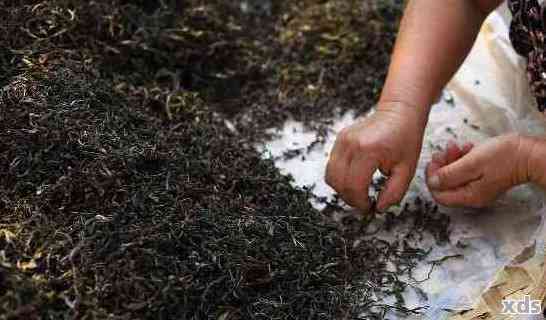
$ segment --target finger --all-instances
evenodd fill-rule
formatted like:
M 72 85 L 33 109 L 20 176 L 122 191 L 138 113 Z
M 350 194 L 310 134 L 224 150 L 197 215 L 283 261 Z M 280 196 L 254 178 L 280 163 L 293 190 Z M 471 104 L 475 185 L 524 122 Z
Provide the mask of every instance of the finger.
M 431 193 L 435 201 L 440 204 L 449 207 L 463 207 L 470 203 L 472 199 L 471 196 L 471 192 L 467 186 L 464 186 L 459 188 L 451 190 L 445 191 L 435 191 Z
M 478 191 L 483 189 L 479 186 L 482 182 L 479 180 L 458 188 L 452 190 L 442 191 L 438 191 L 431 193 L 436 202 L 442 205 L 450 207 L 468 207 L 479 208 L 483 207 L 487 204 L 489 199 L 487 195 Z
M 436 163 L 439 167 L 443 167 L 443 166 L 447 165 L 447 161 L 446 152 L 442 151 L 439 151 L 432 154 L 432 162 Z
M 462 147 L 461 149 L 462 155 L 463 156 L 470 152 L 474 147 L 474 144 L 472 143 L 465 143 Z
M 387 181 L 384 189 L 381 191 L 378 202 L 377 207 L 379 211 L 385 211 L 389 207 L 396 204 L 400 203 L 408 189 L 411 179 L 411 170 L 410 170 L 404 166 L 396 166 L 392 171 L 391 177 Z
M 425 172 L 427 179 L 433 175 L 437 170 L 445 165 L 445 162 L 443 153 L 433 153 L 431 161 L 427 164 Z
M 374 173 L 378 167 L 378 162 L 372 158 L 368 157 L 365 155 L 356 155 L 351 161 L 345 180 L 346 189 L 344 191 L 342 198 L 349 204 L 366 212 L 368 211 L 370 206 L 368 192 Z
M 429 176 L 427 180 L 427 184 L 431 190 L 443 191 L 457 188 L 476 180 L 480 178 L 481 174 L 477 161 L 472 155 L 472 153 L 469 153 L 453 163 L 452 163 L 438 169 Z
M 439 166 L 443 166 L 447 164 L 446 156 L 445 152 L 441 151 L 437 152 L 432 155 L 432 161 L 436 162 Z
M 330 154 L 330 156 L 326 167 L 325 178 L 326 183 L 339 193 L 343 192 L 344 181 L 349 165 L 350 160 L 348 156 L 347 148 L 346 148 L 344 143 L 338 137 Z
M 453 141 L 450 141 L 447 146 L 446 149 L 445 155 L 447 164 L 453 163 L 453 162 L 457 160 L 462 156 L 462 152 L 458 145 Z

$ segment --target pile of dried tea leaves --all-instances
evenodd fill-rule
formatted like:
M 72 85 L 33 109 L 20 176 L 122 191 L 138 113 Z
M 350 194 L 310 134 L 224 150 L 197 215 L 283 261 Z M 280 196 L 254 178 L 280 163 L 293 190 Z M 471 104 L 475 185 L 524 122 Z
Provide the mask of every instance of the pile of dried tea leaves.
M 406 314 L 420 311 L 405 309 L 401 293 L 409 284 L 403 281 L 428 251 L 410 246 L 406 240 L 416 234 L 400 235 L 400 241 L 391 244 L 371 235 L 361 241 L 368 222 L 358 221 L 343 229 L 309 204 L 311 192 L 291 187 L 291 178 L 280 174 L 271 161 L 265 160 L 251 146 L 267 127 L 281 124 L 286 117 L 324 119 L 333 112 L 329 104 L 349 109 L 371 103 L 382 80 L 402 1 L 274 1 L 263 10 L 255 10 L 245 1 L 160 1 L 6 0 L 0 10 L 0 158 L 0 319 L 323 319 L 346 318 L 382 319 L 389 309 Z M 416 213 L 408 209 L 405 216 L 416 216 L 420 222 L 442 218 L 432 207 L 421 206 Z M 416 221 L 416 232 L 443 233 Z M 383 297 L 394 297 L 397 303 L 385 304 Z M 236 130 L 225 125 L 228 117 L 236 124 Z M 316 84 L 306 82 L 313 78 L 321 80 Z

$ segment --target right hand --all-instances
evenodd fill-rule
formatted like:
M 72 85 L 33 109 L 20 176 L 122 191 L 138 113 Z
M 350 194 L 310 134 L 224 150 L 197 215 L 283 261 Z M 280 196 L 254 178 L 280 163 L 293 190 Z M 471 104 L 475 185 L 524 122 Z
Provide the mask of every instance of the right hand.
M 395 204 L 399 203 L 405 194 L 414 175 L 422 144 L 423 134 L 427 119 L 427 115 L 425 111 L 402 103 L 384 103 L 378 105 L 377 111 L 370 116 L 362 119 L 342 130 L 338 135 L 326 169 L 326 182 L 335 189 L 345 202 L 364 211 L 368 211 L 370 207 L 368 191 L 374 172 L 378 169 L 389 178 L 379 198 L 377 205 L 378 210 L 382 211 Z

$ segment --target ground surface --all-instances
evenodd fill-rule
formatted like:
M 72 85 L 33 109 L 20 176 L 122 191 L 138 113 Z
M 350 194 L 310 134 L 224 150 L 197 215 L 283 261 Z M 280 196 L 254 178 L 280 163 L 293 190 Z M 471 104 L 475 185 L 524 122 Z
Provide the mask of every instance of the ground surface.
M 251 145 L 265 137 L 265 129 L 292 117 L 318 127 L 336 112 L 349 109 L 367 110 L 376 98 L 384 77 L 401 7 L 401 1 L 274 1 L 272 5 L 257 1 L 148 1 L 6 0 L 0 10 L 0 174 L 0 319 L 290 319 L 379 318 L 390 308 L 408 314 L 399 295 L 406 285 L 401 279 L 426 252 L 404 243 L 385 243 L 370 235 L 367 241 L 358 241 L 367 222 L 352 221 L 342 228 L 309 205 L 310 192 L 291 187 L 289 177 L 282 176 L 270 161 L 263 160 Z M 429 207 L 418 210 L 415 230 L 421 232 L 436 216 Z M 392 304 L 379 299 L 390 296 Z

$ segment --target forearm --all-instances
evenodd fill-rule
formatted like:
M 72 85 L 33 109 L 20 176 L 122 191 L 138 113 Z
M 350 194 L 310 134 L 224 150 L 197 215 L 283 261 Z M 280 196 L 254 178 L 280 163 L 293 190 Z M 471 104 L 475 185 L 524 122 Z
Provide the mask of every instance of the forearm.
M 444 87 L 458 69 L 470 51 L 481 26 L 487 15 L 501 1 L 491 0 L 410 0 L 404 15 L 392 58 L 387 79 L 379 103 L 401 102 L 401 104 L 417 108 L 423 118 L 427 118 L 429 109 Z

